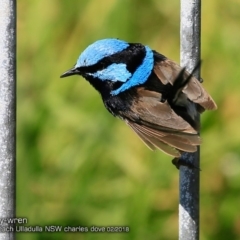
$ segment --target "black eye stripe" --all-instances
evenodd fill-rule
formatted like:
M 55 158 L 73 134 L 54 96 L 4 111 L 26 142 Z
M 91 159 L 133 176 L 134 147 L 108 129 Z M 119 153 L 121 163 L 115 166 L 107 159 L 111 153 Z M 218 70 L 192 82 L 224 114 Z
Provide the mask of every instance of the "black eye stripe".
M 145 46 L 141 44 L 129 44 L 129 47 L 122 51 L 114 54 L 110 56 L 105 57 L 102 59 L 97 63 L 93 65 L 84 67 L 79 67 L 79 70 L 83 72 L 90 73 L 94 73 L 100 70 L 102 70 L 106 68 L 110 65 L 114 63 L 118 64 L 119 63 L 125 63 L 127 67 L 127 70 L 133 73 L 142 62 L 146 54 Z

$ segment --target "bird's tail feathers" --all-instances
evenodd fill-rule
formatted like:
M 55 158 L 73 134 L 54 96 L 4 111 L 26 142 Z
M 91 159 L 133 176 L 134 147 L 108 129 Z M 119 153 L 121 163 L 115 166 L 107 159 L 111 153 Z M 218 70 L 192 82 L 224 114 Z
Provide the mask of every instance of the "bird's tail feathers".
M 181 152 L 194 152 L 197 150 L 197 146 L 201 143 L 200 137 L 196 134 L 190 134 L 179 132 L 167 132 L 161 131 L 142 125 L 132 122 L 126 120 L 127 125 L 129 125 L 138 135 L 143 141 L 150 149 L 154 150 L 157 148 L 161 150 L 167 154 L 174 157 L 179 157 L 181 156 Z
M 202 61 L 200 60 L 196 65 L 190 74 L 186 77 L 185 78 L 186 69 L 185 67 L 181 70 L 173 84 L 172 99 L 177 99 L 179 95 L 182 91 L 184 87 L 188 84 L 191 79 L 196 71 L 200 68 L 201 64 Z

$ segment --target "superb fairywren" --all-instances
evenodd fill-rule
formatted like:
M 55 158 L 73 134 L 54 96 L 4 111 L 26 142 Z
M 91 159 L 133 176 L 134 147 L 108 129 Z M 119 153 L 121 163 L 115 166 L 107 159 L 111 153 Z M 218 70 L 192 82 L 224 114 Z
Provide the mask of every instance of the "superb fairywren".
M 100 93 L 105 106 L 111 114 L 118 117 L 126 122 L 138 135 L 149 148 L 153 150 L 157 148 L 174 157 L 179 158 L 182 152 L 195 152 L 200 142 L 200 137 L 198 136 L 199 126 L 197 119 L 197 115 L 205 110 L 213 110 L 217 108 L 216 104 L 209 94 L 205 91 L 198 79 L 174 62 L 170 60 L 163 55 L 139 43 L 130 43 L 117 39 L 105 39 L 97 41 L 86 48 L 79 57 L 75 66 L 60 76 L 65 77 L 73 75 L 81 75 Z

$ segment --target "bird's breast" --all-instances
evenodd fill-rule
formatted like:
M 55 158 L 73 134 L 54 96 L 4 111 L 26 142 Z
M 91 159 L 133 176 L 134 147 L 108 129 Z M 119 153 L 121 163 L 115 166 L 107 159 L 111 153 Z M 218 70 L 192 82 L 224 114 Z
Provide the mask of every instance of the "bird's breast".
M 103 96 L 102 94 L 102 98 L 105 106 L 108 110 L 109 112 L 115 116 L 121 117 L 122 113 L 125 112 L 131 111 L 132 104 L 136 101 L 137 95 L 135 94 L 135 90 L 128 90 L 126 91 L 121 93 L 117 95 L 113 95 Z

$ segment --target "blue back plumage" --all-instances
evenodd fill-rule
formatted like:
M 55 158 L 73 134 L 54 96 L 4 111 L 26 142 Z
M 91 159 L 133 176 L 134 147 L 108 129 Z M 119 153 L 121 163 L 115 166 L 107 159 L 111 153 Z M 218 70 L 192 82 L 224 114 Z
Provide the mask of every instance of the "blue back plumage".
M 128 47 L 130 45 L 126 42 L 121 40 L 115 39 L 103 39 L 95 42 L 87 47 L 82 53 L 79 57 L 75 66 L 76 68 L 79 67 L 85 67 L 93 65 L 105 57 L 109 56 L 118 52 L 122 51 Z
M 122 86 L 115 90 L 111 92 L 112 95 L 116 95 L 132 87 L 145 83 L 150 75 L 152 71 L 154 63 L 153 53 L 151 49 L 147 46 L 145 46 L 146 53 L 145 58 L 144 58 L 142 63 L 136 70 L 132 75 L 130 79 L 123 84 Z

